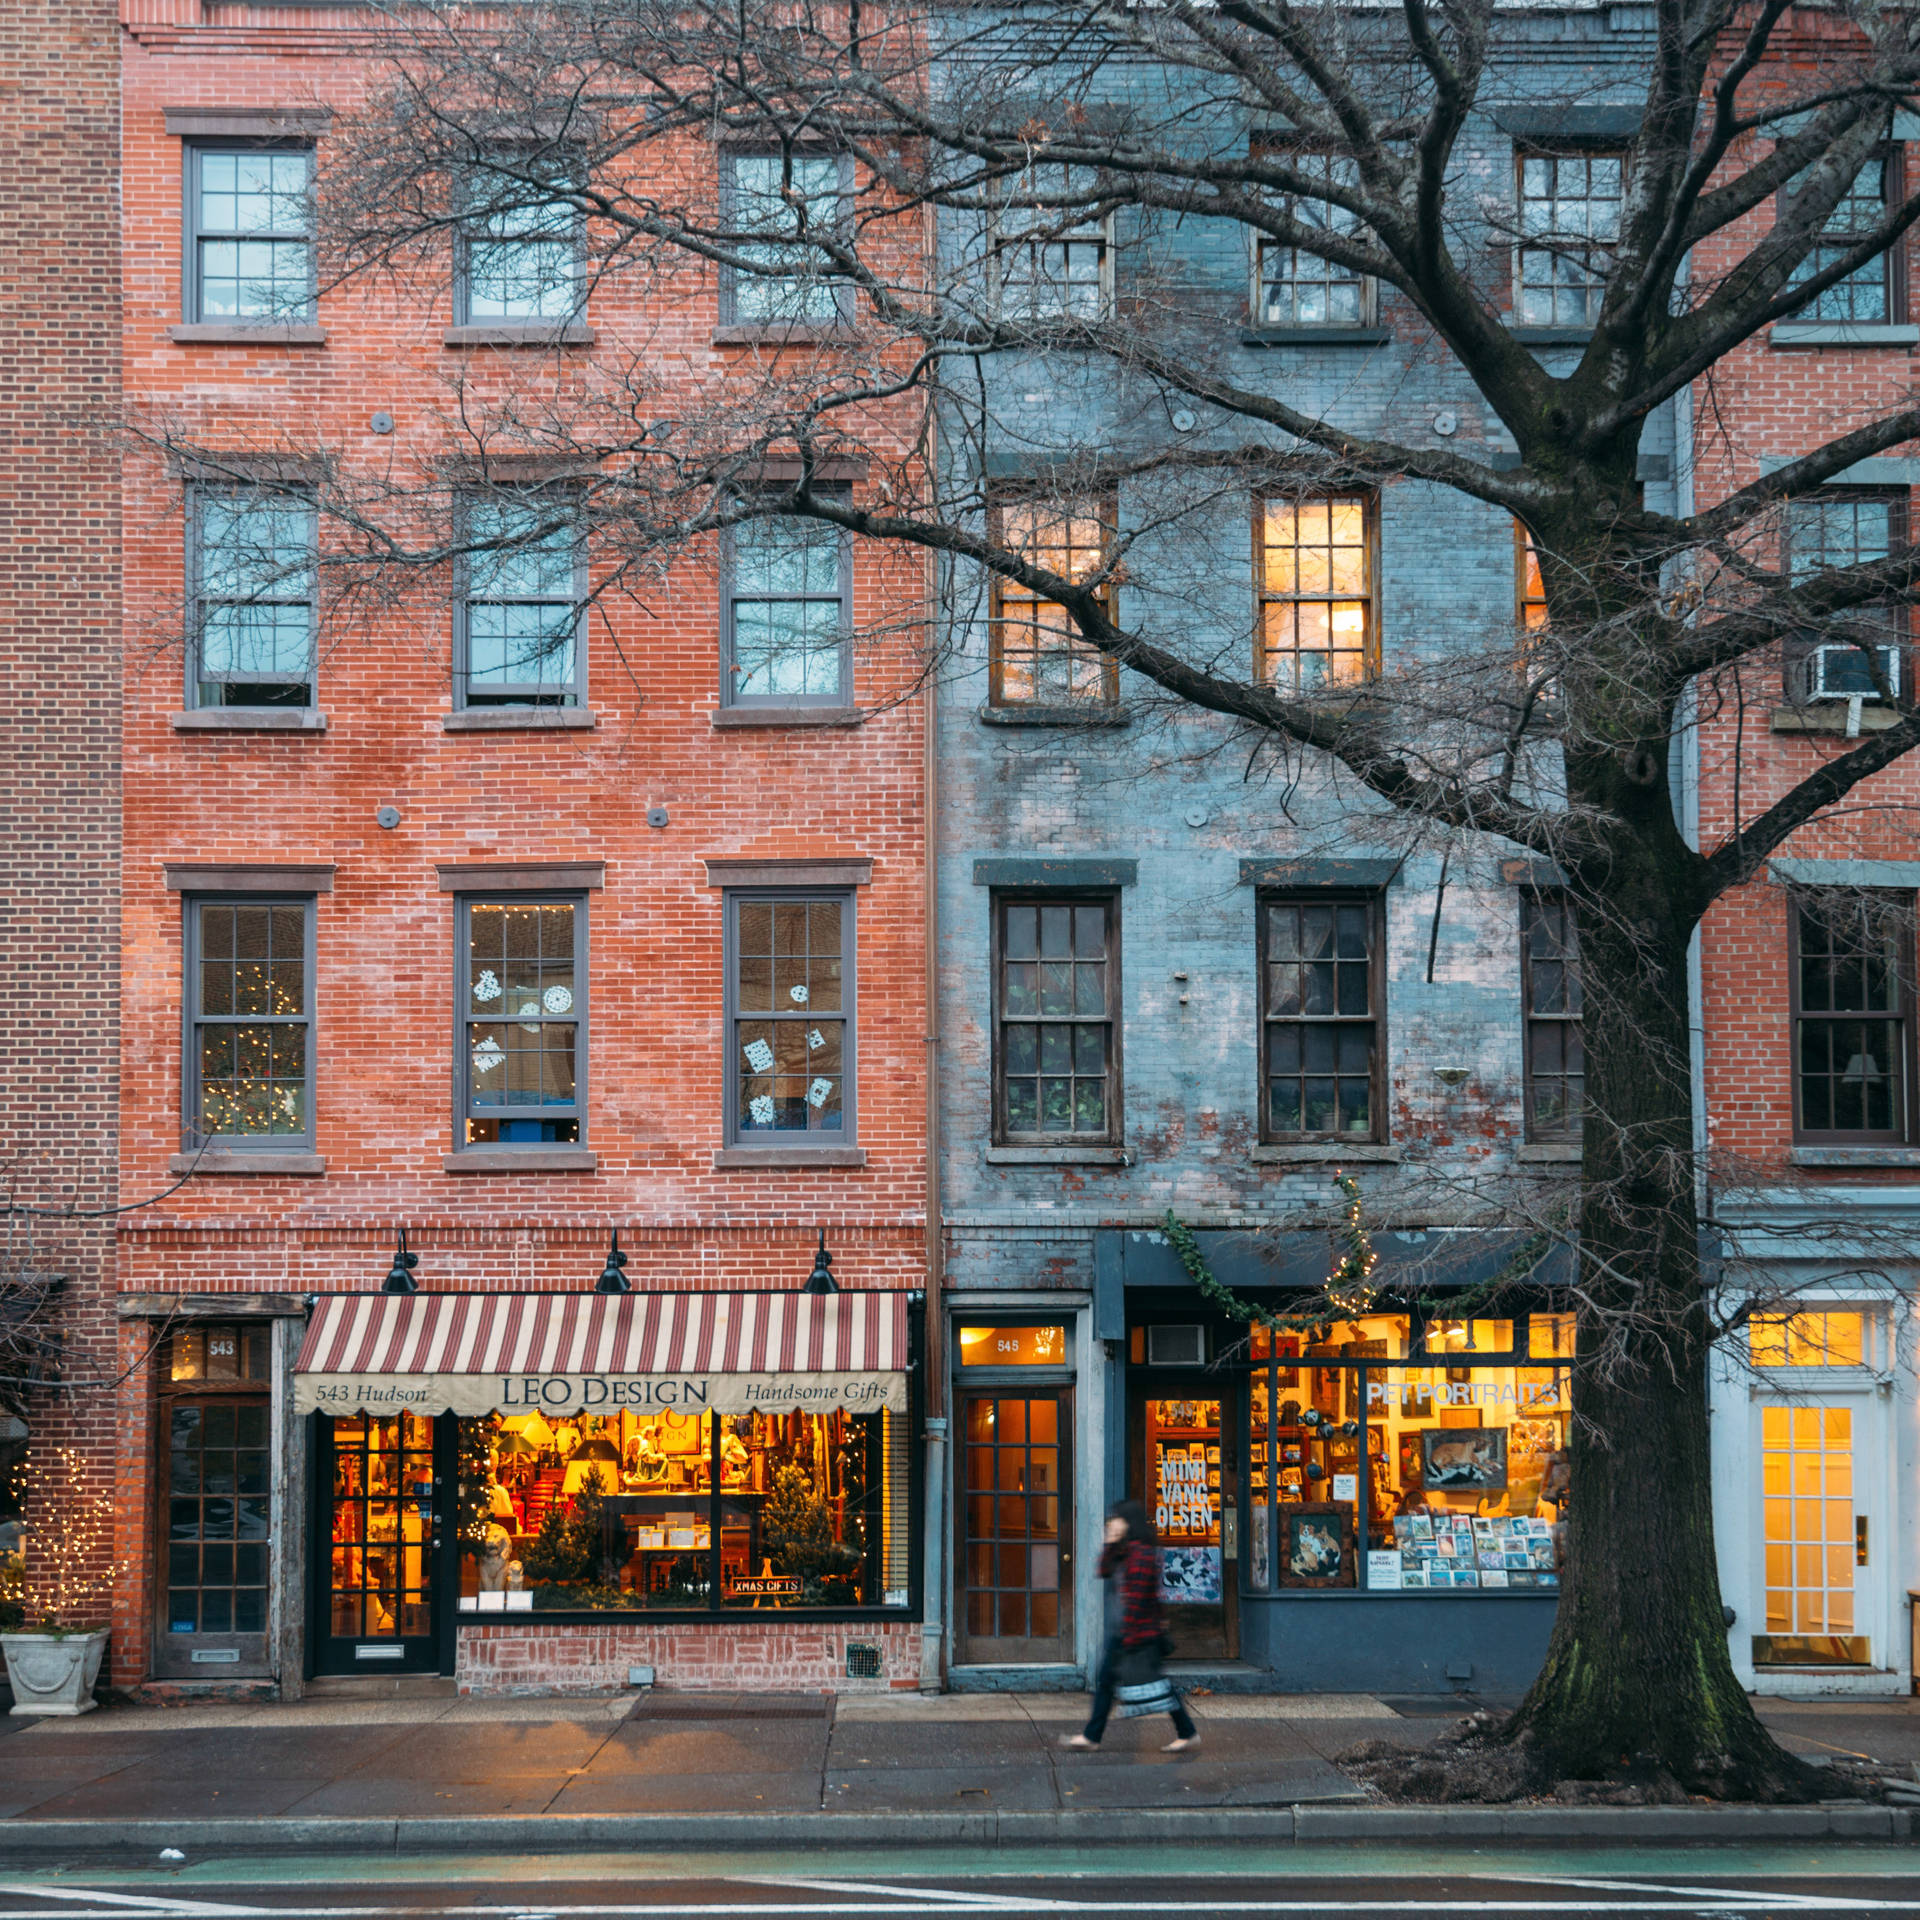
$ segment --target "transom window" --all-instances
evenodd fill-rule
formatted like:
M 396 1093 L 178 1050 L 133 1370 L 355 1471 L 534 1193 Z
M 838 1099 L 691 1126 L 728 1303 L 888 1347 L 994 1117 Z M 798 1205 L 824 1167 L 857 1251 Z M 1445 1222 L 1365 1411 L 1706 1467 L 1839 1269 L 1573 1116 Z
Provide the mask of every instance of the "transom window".
M 190 149 L 191 280 L 188 319 L 195 322 L 282 323 L 309 320 L 313 312 L 312 151 L 199 148 Z
M 1085 639 L 1066 608 L 1020 583 L 995 576 L 991 690 L 994 705 L 1051 707 L 1106 703 L 1117 699 L 1117 676 L 1112 661 Z M 1088 499 L 1062 501 L 1008 500 L 997 509 L 999 542 L 1009 551 L 1058 576 L 1078 583 L 1092 580 L 1110 564 L 1112 530 L 1112 503 Z M 1111 609 L 1111 585 L 1099 588 L 1102 604 Z
M 296 494 L 263 490 L 231 490 L 200 488 L 192 501 L 189 561 L 194 604 L 193 703 L 199 706 L 313 706 L 316 597 L 316 515 L 312 502 Z
M 1584 1068 L 1581 988 L 1573 909 L 1562 894 L 1523 895 L 1521 903 L 1521 952 L 1526 1054 L 1526 1132 L 1529 1140 L 1570 1140 L 1579 1137 L 1582 1123 Z
M 1351 327 L 1367 324 L 1372 318 L 1372 283 L 1367 277 L 1306 250 L 1263 238 L 1259 243 L 1259 324 L 1266 326 Z M 1297 224 L 1349 241 L 1361 231 L 1358 218 L 1343 207 L 1302 194 L 1281 196 L 1275 212 Z M 1295 166 L 1342 188 L 1357 185 L 1355 162 L 1344 156 L 1304 155 L 1289 157 Z
M 827 1136 L 834 1145 L 853 1138 L 853 899 L 848 894 L 786 896 L 729 894 L 729 1007 L 733 1093 L 729 1133 L 738 1140 L 776 1142 L 780 1136 Z
M 741 324 L 775 323 L 832 324 L 843 318 L 846 283 L 815 239 L 833 239 L 844 223 L 851 164 L 837 154 L 758 155 L 736 154 L 725 157 L 731 225 L 739 236 L 767 235 L 767 239 L 741 238 L 733 248 L 742 263 L 723 274 L 723 318 Z
M 845 704 L 848 699 L 851 611 L 849 543 L 839 527 L 803 516 L 776 516 L 742 522 L 731 529 L 724 541 L 729 658 L 725 697 L 729 704 Z
M 467 1145 L 528 1145 L 576 1142 L 582 1138 L 586 997 L 585 932 L 586 908 L 584 900 L 522 897 L 502 900 L 470 899 L 459 903 L 459 976 L 463 1005 L 461 1137 Z
M 1902 198 L 1900 149 L 1878 153 L 1864 165 L 1830 213 L 1818 239 L 1793 274 L 1789 285 L 1800 285 L 1839 262 L 1885 220 L 1889 200 Z M 1803 321 L 1883 325 L 1902 316 L 1895 312 L 1900 292 L 1900 276 L 1892 270 L 1900 247 L 1898 242 L 1822 291 L 1793 318 Z
M 311 1141 L 312 1046 L 310 904 L 305 902 L 197 900 L 188 905 L 190 1012 L 187 1136 L 188 1150 L 216 1138 L 224 1148 L 298 1149 Z
M 997 958 L 996 1136 L 1002 1142 L 1116 1142 L 1121 1134 L 1118 1089 L 1118 899 L 1112 896 L 998 899 Z
M 1316 897 L 1267 898 L 1262 905 L 1263 1137 L 1279 1140 L 1325 1137 L 1371 1140 L 1380 1136 L 1376 1082 L 1381 1040 L 1378 902 L 1371 897 Z
M 1613 250 L 1620 235 L 1625 159 L 1620 154 L 1528 152 L 1518 155 L 1519 240 L 1514 311 L 1519 325 L 1586 328 L 1598 321 Z
M 462 229 L 462 268 L 457 289 L 461 323 L 563 321 L 573 316 L 580 302 L 580 220 L 572 201 L 543 194 L 535 184 L 518 180 L 506 173 L 489 172 L 473 184 L 475 207 Z
M 1014 321 L 1098 320 L 1107 314 L 1108 227 L 1105 218 L 1088 215 L 1076 199 L 1084 200 L 1086 188 L 1068 167 L 1040 163 L 1013 179 L 998 217 L 995 250 L 1001 315 Z
M 1900 1142 L 1908 1136 L 1908 1013 L 1913 945 L 1911 900 L 1887 895 L 1801 896 L 1794 908 L 1793 1004 L 1797 1122 L 1801 1136 Z
M 1347 494 L 1263 502 L 1260 551 L 1260 678 L 1285 692 L 1304 694 L 1365 679 L 1373 668 L 1374 609 L 1370 503 L 1365 495 Z
M 465 515 L 458 694 L 462 707 L 577 705 L 581 583 L 576 532 L 559 503 L 520 503 L 489 500 L 468 505 Z
M 1787 1313 L 1755 1314 L 1749 1322 L 1749 1353 L 1753 1364 L 1758 1367 L 1861 1366 L 1869 1363 L 1868 1315 L 1857 1309 L 1804 1308 Z

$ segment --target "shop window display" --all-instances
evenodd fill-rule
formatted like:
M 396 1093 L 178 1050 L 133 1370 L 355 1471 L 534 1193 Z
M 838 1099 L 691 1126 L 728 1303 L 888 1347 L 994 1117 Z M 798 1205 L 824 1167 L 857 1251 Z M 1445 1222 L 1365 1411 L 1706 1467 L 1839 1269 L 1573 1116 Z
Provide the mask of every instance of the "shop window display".
M 904 1424 L 893 1414 L 721 1414 L 662 1411 L 548 1418 L 538 1412 L 461 1420 L 462 1612 L 842 1608 L 906 1604 L 891 1582 L 906 1528 L 905 1452 L 886 1430 Z

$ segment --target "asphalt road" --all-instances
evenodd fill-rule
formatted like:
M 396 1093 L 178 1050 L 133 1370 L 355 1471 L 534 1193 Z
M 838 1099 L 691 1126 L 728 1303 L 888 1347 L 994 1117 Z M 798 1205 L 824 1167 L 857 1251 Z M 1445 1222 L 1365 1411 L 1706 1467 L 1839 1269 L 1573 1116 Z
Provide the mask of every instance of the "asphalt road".
M 840 1856 L 759 1854 L 722 1861 L 692 1855 L 386 1861 L 213 1860 L 102 1872 L 81 1869 L 15 1874 L 0 1883 L 0 1920 L 426 1920 L 648 1920 L 648 1916 L 1027 1915 L 1327 1916 L 1362 1915 L 1404 1920 L 1440 1915 L 1540 1916 L 1631 1915 L 1920 1915 L 1920 1859 L 1908 1848 L 1569 1850 L 1552 1854 L 1404 1849 L 1363 1858 L 1338 1849 L 1123 1848 L 984 1856 L 934 1848 Z

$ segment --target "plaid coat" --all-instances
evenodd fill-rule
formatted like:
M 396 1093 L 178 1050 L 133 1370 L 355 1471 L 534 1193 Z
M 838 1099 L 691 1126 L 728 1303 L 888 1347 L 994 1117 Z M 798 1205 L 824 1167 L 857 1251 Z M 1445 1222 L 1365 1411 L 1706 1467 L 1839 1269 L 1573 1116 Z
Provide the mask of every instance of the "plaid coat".
M 1128 1650 L 1153 1644 L 1165 1629 L 1160 1594 L 1160 1559 L 1156 1547 L 1132 1538 L 1105 1546 L 1099 1565 L 1101 1579 L 1116 1578 L 1121 1582 L 1121 1649 Z

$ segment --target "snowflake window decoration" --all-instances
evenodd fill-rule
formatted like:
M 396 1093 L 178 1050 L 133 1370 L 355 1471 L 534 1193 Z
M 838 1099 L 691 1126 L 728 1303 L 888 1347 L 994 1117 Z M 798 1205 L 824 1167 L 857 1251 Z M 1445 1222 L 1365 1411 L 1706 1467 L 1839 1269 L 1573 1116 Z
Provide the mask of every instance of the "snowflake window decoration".
M 570 1011 L 573 1004 L 573 997 L 570 987 L 557 984 L 547 988 L 542 997 L 542 1003 L 549 1014 L 561 1015 Z
M 769 1044 L 764 1040 L 756 1039 L 746 1044 L 744 1051 L 747 1062 L 756 1073 L 770 1072 L 774 1064 L 774 1054 Z
M 774 1102 L 771 1096 L 761 1094 L 750 1101 L 750 1115 L 754 1124 L 760 1126 L 771 1126 L 774 1121 Z
M 833 1090 L 833 1081 L 826 1077 L 817 1077 L 810 1084 L 807 1096 L 808 1103 L 816 1109 L 824 1107 Z
M 490 1003 L 500 997 L 502 988 L 498 975 L 492 968 L 482 969 L 473 985 L 472 992 L 474 1001 L 483 1004 Z
M 805 984 L 800 984 L 789 987 L 789 996 L 791 1001 L 799 1006 L 809 1004 L 810 996 L 809 988 Z
M 489 1036 L 478 1043 L 472 1050 L 472 1062 L 475 1071 L 482 1074 L 488 1073 L 501 1064 L 505 1057 L 504 1051 L 496 1040 Z
M 817 1050 L 826 1044 L 824 1034 L 817 1028 L 808 1030 L 807 1041 L 809 1051 Z

